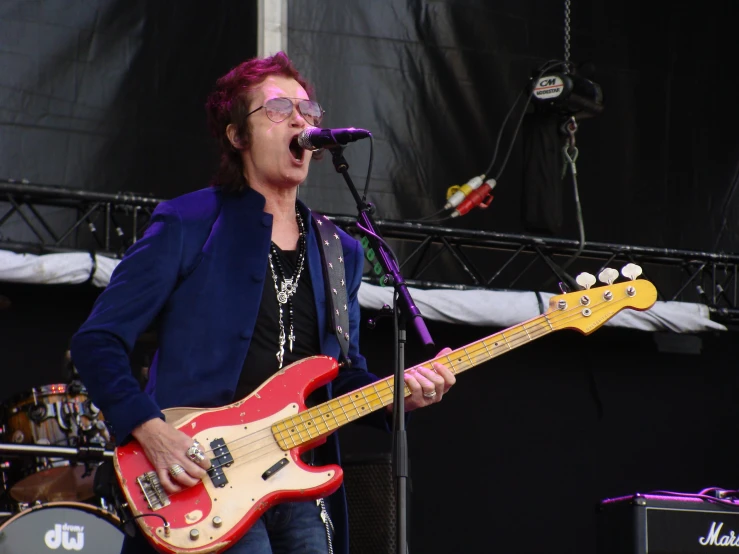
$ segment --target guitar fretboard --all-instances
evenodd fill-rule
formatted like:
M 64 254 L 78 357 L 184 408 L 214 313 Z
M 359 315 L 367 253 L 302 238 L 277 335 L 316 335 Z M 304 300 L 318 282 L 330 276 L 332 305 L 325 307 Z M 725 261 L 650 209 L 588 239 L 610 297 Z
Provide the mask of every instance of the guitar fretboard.
M 391 376 L 272 424 L 272 431 L 280 447 L 285 451 L 320 439 L 346 424 L 387 406 L 393 403 L 395 379 Z M 518 326 L 512 327 L 419 365 L 428 367 L 437 362 L 443 364 L 456 375 L 524 344 L 548 334 L 555 330 L 546 314 L 534 318 Z M 405 396 L 409 396 L 411 392 L 409 388 L 404 386 Z

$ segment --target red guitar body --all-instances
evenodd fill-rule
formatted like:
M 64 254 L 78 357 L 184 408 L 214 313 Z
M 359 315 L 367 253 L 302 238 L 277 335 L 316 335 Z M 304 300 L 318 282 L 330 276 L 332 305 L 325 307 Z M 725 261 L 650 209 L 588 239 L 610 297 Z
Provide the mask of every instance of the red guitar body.
M 329 357 L 317 356 L 300 361 L 281 370 L 245 399 L 225 407 L 209 409 L 176 408 L 164 411 L 168 422 L 200 442 L 214 466 L 223 475 L 204 478 L 200 484 L 169 496 L 165 502 L 157 479 L 152 480 L 152 468 L 139 444 L 133 441 L 116 449 L 115 469 L 133 515 L 149 514 L 138 519 L 139 526 L 156 549 L 163 553 L 208 553 L 221 551 L 240 538 L 268 508 L 285 501 L 319 499 L 339 489 L 343 476 L 341 468 L 335 465 L 316 467 L 306 465 L 300 458 L 300 454 L 325 441 L 325 435 L 315 441 L 286 450 L 280 447 L 272 429 L 273 424 L 305 410 L 305 398 L 315 389 L 334 379 L 338 371 L 337 361 Z M 162 517 L 170 524 L 167 532 Z

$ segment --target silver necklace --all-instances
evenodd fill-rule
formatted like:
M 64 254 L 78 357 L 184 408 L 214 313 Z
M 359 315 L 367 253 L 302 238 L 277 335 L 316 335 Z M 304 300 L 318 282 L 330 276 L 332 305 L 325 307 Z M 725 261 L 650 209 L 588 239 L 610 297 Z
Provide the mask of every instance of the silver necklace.
M 296 217 L 300 231 L 297 269 L 293 276 L 288 278 L 281 264 L 276 245 L 272 242 L 270 246 L 270 251 L 268 258 L 279 309 L 279 324 L 278 351 L 276 355 L 278 362 L 278 368 L 282 368 L 284 360 L 285 344 L 288 344 L 289 352 L 293 352 L 293 345 L 296 339 L 294 332 L 294 312 L 292 298 L 297 290 L 301 274 L 303 270 L 306 248 L 305 230 L 302 217 L 296 206 Z M 287 306 L 289 321 L 289 334 L 286 334 L 283 316 L 283 305 Z

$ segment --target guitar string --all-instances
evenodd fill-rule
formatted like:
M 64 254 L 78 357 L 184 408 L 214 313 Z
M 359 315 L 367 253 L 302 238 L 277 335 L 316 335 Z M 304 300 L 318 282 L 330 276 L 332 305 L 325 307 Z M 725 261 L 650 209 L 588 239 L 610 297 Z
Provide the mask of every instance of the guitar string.
M 288 452 L 279 447 L 279 444 L 276 442 L 274 433 L 270 429 L 264 429 L 260 431 L 265 432 L 266 436 L 260 440 L 271 439 L 269 443 L 233 458 L 231 470 L 246 463 L 258 460 L 260 458 L 274 452 L 279 453 L 281 458 Z M 530 341 L 529 337 L 534 332 L 535 338 L 545 335 L 552 330 L 546 325 L 539 322 L 533 324 L 528 328 L 529 333 L 525 340 L 522 339 L 525 331 L 512 334 L 508 342 L 516 346 Z M 358 418 L 360 410 L 353 401 L 346 404 L 339 404 L 344 413 L 334 417 L 334 421 L 340 423 L 336 427 L 337 428 Z M 390 386 L 387 380 L 384 380 L 383 384 L 387 385 L 384 387 L 384 391 L 378 393 L 376 390 L 368 395 L 363 395 L 369 405 L 378 400 L 381 402 L 381 408 L 387 401 L 391 401 L 394 394 L 394 388 Z M 310 432 L 307 432 L 309 439 L 304 441 L 302 439 L 302 436 L 306 431 L 298 431 L 298 440 L 300 440 L 300 444 L 295 444 L 293 448 L 300 446 L 311 441 L 310 440 L 318 438 L 327 431 L 331 430 L 329 425 L 319 419 L 318 423 L 312 428 L 317 429 L 319 437 L 311 437 Z M 287 442 L 288 439 L 295 443 L 295 440 L 288 434 L 287 437 L 284 436 L 287 428 L 277 433 L 283 441 Z M 234 448 L 234 451 L 239 450 L 256 444 L 257 441 Z M 302 412 L 299 415 L 291 416 L 282 421 L 290 420 L 306 413 Z M 291 428 L 294 429 L 301 424 L 308 423 L 306 421 L 301 421 Z M 479 348 L 477 352 L 487 351 L 486 348 Z M 244 437 L 230 441 L 231 444 L 244 438 Z M 259 453 L 260 450 L 269 449 L 269 452 Z M 213 467 L 217 468 L 224 467 L 226 464 L 222 464 Z M 325 428 L 322 430 L 320 428 L 322 426 Z M 348 414 L 346 408 L 349 408 Z M 276 424 L 282 423 L 279 421 Z M 559 319 L 566 319 L 561 317 Z
M 507 341 L 513 348 L 513 345 L 518 346 L 522 343 L 529 342 L 531 333 L 538 333 L 536 339 L 553 330 L 546 322 L 547 319 L 561 325 L 563 321 L 572 319 L 573 312 L 579 312 L 573 315 L 579 318 L 582 307 L 578 305 L 574 308 L 562 311 L 553 312 L 548 319 L 546 314 L 537 317 L 538 320 L 542 318 L 546 321 L 540 321 L 532 322 L 529 327 L 524 326 L 527 322 L 519 326 L 524 330 L 520 331 L 516 331 L 508 336 L 505 336 L 505 330 L 499 334 L 502 340 Z M 480 348 L 476 346 L 474 350 L 467 347 L 460 348 L 444 356 L 424 362 L 405 371 L 410 371 L 420 366 L 434 363 L 438 361 L 442 361 L 447 357 L 447 364 L 452 366 L 456 365 L 451 357 L 454 355 L 454 359 L 459 361 L 466 355 L 473 366 L 483 362 L 475 363 L 471 361 L 474 355 L 475 359 L 480 354 L 486 354 L 486 360 L 495 356 L 489 356 L 489 347 L 483 343 L 499 335 L 495 334 L 474 343 L 475 345 L 482 344 Z M 353 401 L 351 401 L 347 404 L 341 404 L 339 401 L 343 398 L 347 398 L 352 394 L 357 393 L 354 391 L 328 402 L 330 403 L 338 403 L 342 410 L 346 412 L 345 408 L 349 406 L 352 412 L 360 413 Z M 309 411 L 314 410 L 319 407 L 315 407 L 284 419 L 274 423 L 276 424 L 303 416 Z M 376 391 L 369 394 L 370 401 L 380 398 L 379 394 Z M 230 445 L 248 438 L 253 434 L 249 434 L 233 440 Z M 600 310 L 604 307 L 611 306 L 615 304 L 610 302 L 607 304 L 603 304 L 593 309 L 593 311 Z M 389 385 L 388 381 L 391 380 L 386 378 L 374 384 Z M 286 429 L 279 431 L 279 435 L 284 439 L 284 435 L 287 430 L 287 426 Z M 347 422 L 354 420 L 346 415 L 346 421 L 342 422 L 340 426 Z M 237 450 L 244 447 L 249 446 L 250 443 L 229 450 Z M 618 300 L 614 303 L 619 303 L 626 299 Z M 526 335 L 526 340 L 522 341 L 523 335 Z M 324 423 L 327 431 L 330 427 Z M 372 384 L 366 388 L 374 388 Z M 456 354 L 462 355 L 458 359 Z M 213 450 L 209 450 L 205 453 L 213 452 Z M 305 423 L 303 420 L 297 424 Z M 367 395 L 363 394 L 366 400 Z M 544 329 L 544 333 L 540 332 Z
M 505 331 L 492 335 L 474 343 L 474 349 L 464 347 L 456 350 L 446 355 L 423 363 L 406 370 L 410 371 L 420 366 L 437 362 L 447 358 L 447 363 L 453 367 L 456 363 L 449 357 L 453 356 L 458 364 L 466 355 L 469 362 L 462 362 L 458 365 L 469 364 L 468 369 L 497 355 L 490 355 L 490 349 L 484 343 L 499 335 L 504 342 L 496 347 L 499 348 L 503 345 L 509 345 L 509 349 L 531 341 L 533 332 L 533 338 L 538 338 L 545 335 L 554 330 L 549 324 L 555 323 L 559 325 L 580 316 L 583 306 L 579 305 L 570 309 L 554 312 L 550 316 L 544 315 L 536 317 L 541 321 L 532 321 L 529 327 L 524 326 L 527 322 L 519 326 L 524 330 L 512 332 L 509 336 L 505 336 Z M 274 433 L 269 429 L 263 429 L 257 432 L 246 435 L 230 441 L 231 445 L 263 432 L 266 436 L 255 441 L 232 448 L 228 448 L 235 463 L 237 458 L 233 456 L 233 452 L 247 447 L 256 445 L 259 441 L 268 440 L 276 435 L 285 442 L 289 439 L 295 444 L 295 439 L 291 438 L 290 433 L 285 434 L 289 429 L 285 421 L 300 419 L 292 428 L 293 430 L 301 424 L 306 424 L 302 416 L 321 406 L 317 406 L 274 423 L 273 425 L 283 423 L 287 428 Z M 329 408 L 329 414 L 318 411 L 319 416 L 331 415 L 338 424 L 335 429 L 364 415 L 351 399 L 348 404 L 343 404 L 339 401 L 357 392 L 353 392 L 334 399 L 328 403 L 338 403 L 344 413 L 334 417 L 333 410 Z M 385 391 L 377 392 L 377 390 L 368 394 L 362 393 L 364 403 L 372 407 L 372 403 L 378 400 L 382 403 L 380 407 L 386 406 L 385 401 L 393 396 L 395 388 L 390 386 L 388 378 L 378 382 L 384 385 Z M 294 447 L 304 444 L 315 438 L 319 438 L 323 434 L 331 430 L 330 426 L 320 417 L 313 429 L 317 429 L 318 437 L 310 437 L 311 433 L 307 430 L 298 432 L 300 444 L 296 443 Z M 257 451 L 277 444 L 271 443 L 246 453 L 239 457 L 239 461 L 247 462 L 259 458 L 262 454 L 250 459 L 244 459 Z M 628 299 L 627 298 L 600 305 L 592 309 L 592 314 L 606 307 L 612 307 Z M 482 354 L 486 356 L 480 363 L 472 360 Z M 303 440 L 301 436 L 307 432 L 309 440 Z M 308 418 L 308 422 L 316 421 L 316 416 Z M 278 447 L 279 452 L 287 452 Z M 366 388 L 375 388 L 372 384 Z M 225 463 L 214 467 L 223 467 Z M 456 353 L 463 357 L 457 358 Z M 350 413 L 347 413 L 347 406 Z M 323 426 L 323 431 L 319 428 Z M 526 335 L 525 341 L 523 335 Z

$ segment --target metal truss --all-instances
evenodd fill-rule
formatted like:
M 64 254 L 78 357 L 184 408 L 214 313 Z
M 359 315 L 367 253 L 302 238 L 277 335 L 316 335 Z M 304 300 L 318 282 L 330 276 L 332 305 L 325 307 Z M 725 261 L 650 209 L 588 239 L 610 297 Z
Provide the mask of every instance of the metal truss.
M 118 257 L 136 240 L 148 223 L 154 208 L 162 200 L 132 193 L 109 194 L 53 186 L 32 184 L 26 181 L 0 180 L 0 248 L 14 251 L 40 253 L 77 251 L 93 251 L 102 255 Z
M 645 277 L 654 283 L 662 300 L 697 302 L 708 305 L 714 318 L 730 323 L 739 322 L 739 281 L 737 277 L 739 255 L 593 242 L 582 244 L 575 240 L 454 228 L 407 222 L 377 220 L 376 228 L 397 256 L 403 275 L 409 285 L 424 288 L 532 290 L 576 290 L 574 275 L 584 270 L 597 276 L 606 267 L 619 268 L 628 262 L 641 265 Z M 140 236 L 157 204 L 164 200 L 133 193 L 107 194 L 6 180 L 0 180 L 0 215 L 0 249 L 37 253 L 83 251 L 118 257 Z M 360 239 L 363 235 L 356 225 L 356 218 L 343 215 L 328 215 L 336 224 Z M 370 264 L 365 280 L 382 284 L 382 270 L 374 261 L 371 246 L 363 239 Z
M 453 228 L 416 223 L 378 220 L 375 226 L 396 255 L 404 277 L 409 285 L 425 288 L 531 290 L 571 291 L 579 289 L 574 277 L 581 272 L 588 272 L 597 276 L 607 267 L 620 269 L 629 262 L 642 267 L 644 277 L 652 281 L 658 290 L 660 300 L 703 303 L 708 306 L 714 318 L 730 323 L 739 321 L 739 282 L 738 278 L 739 255 L 593 242 L 580 243 L 574 240 Z M 332 216 L 335 223 L 357 237 L 362 235 L 354 217 Z M 369 280 L 382 285 L 381 268 L 376 265 Z M 367 257 L 373 258 L 368 241 L 364 240 Z

